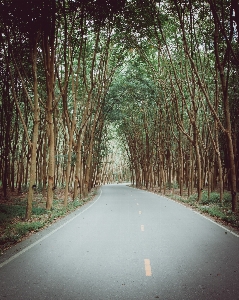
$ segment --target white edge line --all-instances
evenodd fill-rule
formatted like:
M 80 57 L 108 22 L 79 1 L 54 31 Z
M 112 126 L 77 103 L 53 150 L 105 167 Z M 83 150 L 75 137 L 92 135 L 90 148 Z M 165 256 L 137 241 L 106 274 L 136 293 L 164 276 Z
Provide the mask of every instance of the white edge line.
M 168 200 L 171 200 L 180 205 L 191 210 L 191 211 L 207 220 L 223 229 L 228 232 L 237 237 L 238 239 L 239 237 L 239 235 L 234 232 L 226 227 L 218 223 L 211 218 L 206 216 L 198 211 L 190 207 L 183 205 L 183 203 L 178 202 L 173 199 L 163 196 L 161 196 Z
M 216 222 L 210 218 L 204 215 L 199 212 L 192 209 L 191 210 L 196 214 L 197 214 L 206 219 L 214 224 L 215 224 L 220 227 L 224 229 L 225 230 L 238 238 L 239 238 L 239 235 L 234 232 L 231 230 L 220 224 Z
M 197 214 L 202 217 L 209 221 L 225 230 L 238 238 L 239 238 L 239 235 L 234 232 L 226 227 L 216 222 L 210 218 L 202 214 L 198 211 L 197 211 L 190 207 L 186 206 L 179 202 L 167 197 L 166 196 L 157 194 L 150 191 L 138 189 L 136 188 L 134 188 L 140 191 L 150 193 L 159 197 L 166 198 L 164 199 L 173 201 L 178 204 L 184 207 L 189 209 L 196 214 Z M 131 188 L 133 188 L 132 186 Z
M 49 237 L 75 219 L 80 215 L 90 208 L 91 207 L 98 201 L 101 196 L 102 192 L 102 188 L 100 191 L 100 194 L 96 200 L 90 205 L 85 209 L 73 217 L 69 220 L 49 233 L 32 244 L 28 246 L 16 254 L 12 256 L 8 259 L 2 263 L 0 264 L 0 268 L 1 268 L 5 265 L 6 265 L 33 247 Z

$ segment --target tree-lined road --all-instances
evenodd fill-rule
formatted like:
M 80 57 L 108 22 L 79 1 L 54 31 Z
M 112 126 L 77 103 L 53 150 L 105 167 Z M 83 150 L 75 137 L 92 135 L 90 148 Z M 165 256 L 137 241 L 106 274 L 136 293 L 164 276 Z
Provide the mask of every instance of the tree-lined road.
M 239 299 L 239 237 L 189 209 L 171 200 L 141 190 L 137 190 L 123 185 L 110 185 L 102 187 L 100 194 L 95 199 L 64 219 L 47 229 L 33 236 L 28 240 L 17 245 L 0 257 L 0 299 L 76 299 L 80 300 L 133 299 L 141 300 L 154 299 Z

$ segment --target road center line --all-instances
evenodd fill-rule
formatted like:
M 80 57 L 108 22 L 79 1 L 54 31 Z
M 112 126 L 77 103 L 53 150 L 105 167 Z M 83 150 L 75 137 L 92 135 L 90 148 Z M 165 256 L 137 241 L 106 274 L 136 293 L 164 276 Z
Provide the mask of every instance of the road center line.
M 141 225 L 141 231 L 144 231 L 144 225 Z
M 152 276 L 151 265 L 150 264 L 150 260 L 148 259 L 144 259 L 145 269 L 146 276 Z
M 218 223 L 212 219 L 200 213 L 200 211 L 197 211 L 193 209 L 190 207 L 188 207 L 183 204 L 165 196 L 160 195 L 150 191 L 144 190 L 139 190 L 143 193 L 149 193 L 157 197 L 166 199 L 168 201 L 172 201 L 177 204 L 183 206 L 185 208 L 190 210 L 196 214 L 197 214 L 202 217 L 221 228 L 230 233 L 238 238 L 239 238 L 239 234 L 238 234 L 226 227 Z
M 143 212 L 139 211 L 139 215 L 140 214 Z

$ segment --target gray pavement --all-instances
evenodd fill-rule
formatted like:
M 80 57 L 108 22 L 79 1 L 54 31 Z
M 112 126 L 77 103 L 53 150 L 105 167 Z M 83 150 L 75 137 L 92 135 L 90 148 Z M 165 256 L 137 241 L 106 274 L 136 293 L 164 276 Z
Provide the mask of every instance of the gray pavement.
M 81 300 L 132 299 L 144 300 L 149 299 L 239 299 L 239 237 L 222 228 L 189 209 L 171 200 L 144 191 L 131 188 L 124 185 L 108 185 L 102 187 L 101 192 L 95 199 L 64 219 L 12 248 L 0 257 L 0 299 L 77 299 Z

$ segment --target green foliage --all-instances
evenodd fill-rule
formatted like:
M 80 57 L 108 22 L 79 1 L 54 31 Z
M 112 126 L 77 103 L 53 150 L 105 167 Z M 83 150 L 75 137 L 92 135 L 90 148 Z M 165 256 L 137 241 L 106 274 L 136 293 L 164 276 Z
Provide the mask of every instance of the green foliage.
M 67 108 L 70 119 L 74 106 L 74 93 L 72 89 L 73 79 L 78 77 L 77 98 L 77 123 L 74 133 L 74 141 L 81 135 L 83 114 L 86 102 L 91 98 L 88 125 L 81 150 L 83 162 L 87 160 L 89 132 L 97 109 L 96 101 L 103 105 L 99 121 L 113 123 L 131 158 L 143 172 L 159 162 L 167 167 L 167 162 L 164 154 L 170 149 L 176 163 L 178 159 L 178 139 L 181 131 L 187 135 L 192 134 L 192 115 L 195 111 L 195 122 L 199 138 L 203 141 L 208 136 L 211 125 L 215 123 L 214 111 L 218 111 L 218 116 L 224 125 L 222 94 L 220 86 L 215 85 L 217 74 L 214 53 L 214 25 L 211 8 L 200 1 L 192 1 L 190 5 L 178 1 L 126 0 L 108 0 L 104 1 L 96 0 L 37 1 L 33 0 L 0 1 L 0 26 L 2 30 L 2 46 L 7 51 L 1 51 L 1 66 L 2 81 L 0 102 L 2 107 L 1 114 L 4 118 L 2 129 L 7 128 L 1 140 L 1 147 L 13 151 L 17 146 L 14 156 L 16 160 L 6 151 L 2 158 L 3 165 L 9 161 L 22 162 L 23 157 L 29 158 L 28 147 L 24 143 L 20 146 L 23 130 L 20 126 L 16 128 L 15 124 L 20 123 L 13 99 L 13 89 L 9 81 L 11 69 L 17 83 L 16 91 L 20 109 L 25 117 L 30 137 L 32 133 L 33 117 L 19 78 L 18 71 L 22 74 L 25 87 L 31 99 L 33 98 L 31 60 L 31 50 L 37 37 L 39 38 L 37 64 L 39 99 L 46 99 L 48 88 L 44 87 L 46 73 L 42 49 L 42 37 L 49 38 L 57 32 L 55 48 L 51 49 L 57 60 L 55 76 L 56 80 L 54 94 L 61 96 L 64 84 L 64 74 L 69 65 L 73 72 L 68 72 L 68 84 L 64 93 L 67 97 Z M 56 101 L 54 118 L 61 128 L 56 133 L 56 164 L 62 171 L 66 168 L 68 158 L 65 131 L 66 112 L 62 101 Z M 231 119 L 236 137 L 238 133 L 238 65 L 225 60 L 228 70 L 228 93 L 230 101 Z M 109 152 L 108 142 L 110 138 L 104 126 L 102 132 L 95 134 L 94 141 L 94 155 L 92 162 L 98 167 Z M 0 223 L 4 224 L 10 219 L 24 217 L 25 208 L 14 205 L 10 208 L 6 206 L 0 206 Z M 64 215 L 70 210 L 82 204 L 76 200 L 66 208 L 49 211 L 49 221 Z M 220 135 L 219 139 L 222 162 L 226 169 L 230 170 L 227 157 L 228 150 L 225 138 Z M 219 204 L 219 193 L 212 192 L 209 197 L 205 191 L 202 196 L 202 205 Z M 224 1 L 217 7 L 225 8 L 224 21 L 222 20 L 220 32 L 225 24 L 230 24 L 230 6 Z M 227 30 L 219 35 L 219 53 L 224 58 Z M 39 139 L 44 137 L 44 104 L 41 100 Z M 215 104 L 213 112 L 209 109 L 197 76 L 200 77 L 211 102 Z M 46 213 L 45 209 L 33 208 L 33 215 L 39 216 Z M 231 203 L 231 194 L 224 194 L 224 203 Z M 182 9 L 182 22 L 181 27 L 176 7 Z M 209 156 L 213 143 L 209 139 L 206 146 Z M 76 154 L 73 149 L 71 163 L 72 167 L 76 162 Z M 186 139 L 182 138 L 182 149 L 188 149 Z M 237 50 L 234 34 L 230 45 Z M 42 164 L 42 149 L 40 149 L 38 165 Z M 195 202 L 198 195 L 192 195 L 188 201 Z M 37 186 L 36 192 L 41 192 L 42 188 Z M 185 42 L 189 53 L 185 53 Z M 107 95 L 108 82 L 111 86 Z M 6 165 L 6 172 L 10 171 L 9 166 Z M 225 59 L 230 58 L 230 50 Z M 195 94 L 195 104 L 191 97 Z M 79 75 L 76 68 L 79 62 Z M 28 191 L 26 185 L 22 191 Z M 185 36 L 181 31 L 185 28 Z M 194 74 L 196 69 L 200 75 Z M 215 97 L 218 93 L 218 102 Z M 192 60 L 188 59 L 191 54 Z
M 177 182 L 171 182 L 171 186 L 169 182 L 166 183 L 166 188 L 170 188 L 173 189 L 171 188 L 177 189 L 179 186 Z
M 75 210 L 96 195 L 98 191 L 94 190 L 89 194 L 89 196 L 83 199 L 77 199 L 68 203 L 67 207 L 64 207 L 61 200 L 54 200 L 54 207 L 51 211 L 47 211 L 46 209 L 39 206 L 33 206 L 32 216 L 31 220 L 27 221 L 23 221 L 25 214 L 25 206 L 21 205 L 10 205 L 0 204 L 0 224 L 3 231 L 2 235 L 0 238 L 0 250 L 5 249 L 15 243 L 21 240 L 22 237 L 30 233 L 38 231 L 42 228 L 47 226 L 58 219 L 64 217 L 69 213 Z
M 24 217 L 25 213 L 25 207 L 20 205 L 12 205 L 0 204 L 0 224 L 5 222 L 6 220 L 11 219 L 16 217 L 20 217 L 20 218 Z
M 33 231 L 37 231 L 41 228 L 42 228 L 44 224 L 42 222 L 36 221 L 37 222 L 33 222 L 27 223 L 29 222 L 23 222 L 12 225 L 8 228 L 11 232 L 14 232 L 17 236 L 21 236 L 25 235 L 29 232 Z
M 1 211 L 0 214 L 0 224 L 3 223 L 5 223 L 7 221 L 8 217 L 5 213 Z
M 13 219 L 14 218 L 24 218 L 25 214 L 25 210 L 26 210 L 25 206 L 21 205 L 11 205 L 1 204 L 0 207 L 0 224 L 2 224 L 9 220 Z M 46 209 L 39 207 L 33 207 L 33 215 L 41 215 L 46 213 Z
M 8 225 L 5 230 L 3 235 L 0 238 L 0 245 L 4 245 L 4 247 L 10 246 L 10 245 L 15 243 L 19 241 L 22 237 L 26 235 L 30 232 L 37 231 L 41 228 L 44 227 L 44 222 L 38 221 L 34 221 L 36 222 L 20 222 L 13 224 Z
M 201 203 L 197 205 L 196 206 L 197 194 L 194 194 L 187 198 L 181 197 L 177 195 L 171 195 L 170 197 L 173 199 L 192 205 L 196 208 L 200 210 L 202 212 L 226 222 L 231 224 L 234 226 L 239 228 L 239 216 L 231 211 L 229 208 L 231 201 L 231 197 L 230 193 L 226 192 L 224 193 L 223 200 L 223 204 L 221 205 L 220 201 L 220 197 L 219 193 L 215 192 L 210 193 L 210 197 L 208 201 L 208 196 L 206 192 L 203 192 L 202 199 Z
M 90 16 L 92 18 L 95 20 L 96 24 L 102 24 L 107 18 L 111 18 L 114 15 L 122 12 L 126 2 L 125 0 L 117 0 L 119 1 L 111 0 L 102 1 L 100 0 L 90 0 L 85 1 L 79 0 L 78 1 L 74 1 L 76 7 L 77 5 L 82 7 L 82 3 L 85 7 L 85 8 Z
M 56 2 L 51 0 L 50 2 L 45 0 L 41 1 L 29 0 L 20 0 L 16 1 L 1 1 L 1 15 L 0 13 L 1 21 L 9 26 L 13 26 L 18 28 L 20 32 L 29 34 L 30 38 L 34 38 L 39 30 L 41 30 L 45 32 L 49 32 L 53 26 L 52 25 L 53 20 L 56 12 Z
M 196 202 L 198 196 L 196 195 L 198 194 L 193 194 L 189 196 L 188 200 L 191 202 Z
M 232 199 L 231 193 L 227 192 L 225 192 L 223 196 L 223 201 L 226 203 L 231 203 Z
M 206 204 L 213 203 L 211 204 L 215 203 L 219 203 L 220 201 L 220 197 L 219 193 L 214 192 L 210 193 L 210 198 L 208 198 L 208 193 L 204 191 L 202 194 L 202 201 L 201 199 L 202 204 Z
M 237 215 L 233 213 L 231 212 L 233 211 L 226 209 L 228 208 L 217 206 L 219 205 L 213 205 L 209 206 L 200 206 L 199 209 L 203 212 L 209 214 L 210 216 L 218 218 L 225 222 L 230 223 L 238 227 L 239 227 L 239 219 Z
M 218 218 L 222 219 L 225 215 L 218 206 L 214 205 L 215 206 L 202 206 L 199 208 L 202 212 L 207 213 L 212 216 L 214 217 L 218 217 Z
M 68 210 L 70 211 L 74 210 L 79 207 L 83 205 L 83 203 L 87 201 L 89 199 L 82 200 L 76 199 L 78 200 L 73 201 L 68 204 Z
M 220 194 L 216 192 L 212 192 L 211 191 L 210 196 L 208 199 L 208 194 L 205 190 L 204 192 L 203 190 L 201 202 L 204 205 L 211 204 L 220 203 Z M 223 196 L 223 202 L 227 203 L 231 203 L 231 194 L 229 192 L 225 192 Z M 193 194 L 189 197 L 189 201 L 194 202 L 197 200 L 197 194 Z
M 36 216 L 45 214 L 47 212 L 45 208 L 39 207 L 33 207 L 32 214 Z
M 176 194 L 171 195 L 173 194 L 165 194 L 172 199 L 174 199 L 174 200 L 186 203 L 190 202 L 188 200 L 188 199 Z
M 10 232 L 9 232 L 7 233 L 6 233 L 0 237 L 0 246 L 3 245 L 4 245 L 5 248 L 14 243 L 18 241 L 19 241 L 19 236 L 16 235 Z

